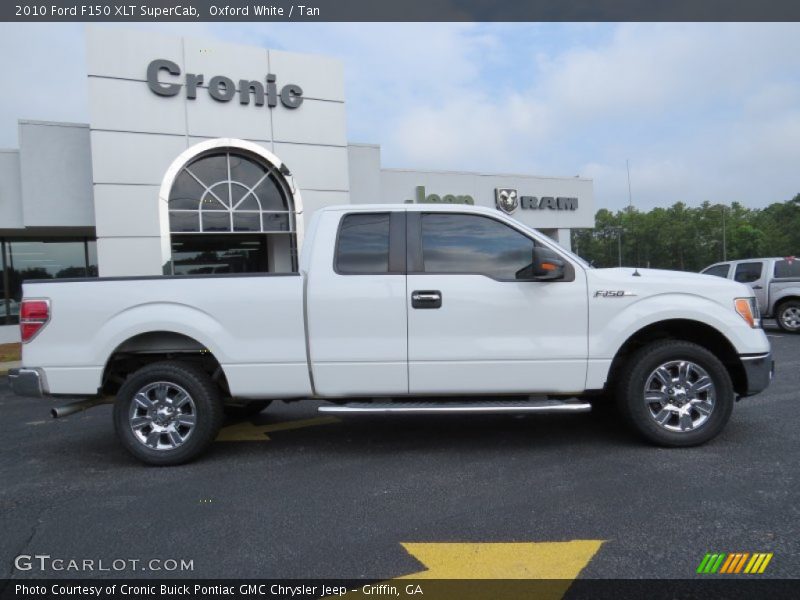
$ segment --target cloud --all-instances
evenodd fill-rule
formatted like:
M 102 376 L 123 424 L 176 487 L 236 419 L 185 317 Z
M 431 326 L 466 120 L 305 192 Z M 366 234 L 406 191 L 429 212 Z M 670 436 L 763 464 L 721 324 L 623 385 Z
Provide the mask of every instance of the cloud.
M 85 62 L 85 49 L 82 26 L 77 24 L 29 23 L 0 24 L 0 54 L 3 58 L 4 91 L 0 96 L 0 148 L 17 148 L 17 119 L 25 119 L 77 122 L 88 122 L 88 105 Z
M 180 24 L 120 25 L 340 57 L 345 65 L 349 139 L 382 144 L 383 164 L 393 167 L 593 176 L 598 207 L 618 208 L 627 204 L 628 190 L 625 160 L 630 158 L 633 201 L 642 208 L 681 200 L 690 203 L 739 200 L 753 207 L 789 198 L 800 191 L 800 67 L 800 24 L 545 24 L 401 23 L 379 24 L 290 23 Z M 25 49 L 25 63 L 7 60 L 12 89 L 0 99 L 0 146 L 16 145 L 16 117 L 83 121 L 87 120 L 82 25 L 0 25 L 0 48 L 8 58 Z

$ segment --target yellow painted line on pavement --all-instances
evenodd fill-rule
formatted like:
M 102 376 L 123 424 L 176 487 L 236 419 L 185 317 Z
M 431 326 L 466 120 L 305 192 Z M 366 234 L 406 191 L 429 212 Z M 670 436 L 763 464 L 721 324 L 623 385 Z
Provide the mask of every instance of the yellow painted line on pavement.
M 574 540 L 566 542 L 462 543 L 402 543 L 406 551 L 426 566 L 427 570 L 400 577 L 415 579 L 556 579 L 573 580 L 583 570 L 602 545 L 605 540 Z
M 402 543 L 403 549 L 425 566 L 424 570 L 346 592 L 345 598 L 370 598 L 376 595 L 376 590 L 397 589 L 398 595 L 404 589 L 402 581 L 414 581 L 421 586 L 424 597 L 460 600 L 484 598 L 488 592 L 503 600 L 530 599 L 534 593 L 536 600 L 560 600 L 581 572 L 586 567 L 605 541 L 601 540 L 575 540 L 566 542 L 459 543 Z M 483 584 L 464 584 L 463 580 L 490 580 Z M 525 585 L 525 580 L 546 580 L 532 585 Z M 461 583 L 447 584 L 445 580 L 461 580 Z M 427 587 L 421 580 L 431 580 L 432 587 Z M 522 580 L 518 586 L 507 580 Z
M 331 424 L 340 422 L 339 418 L 327 416 L 314 418 L 275 423 L 255 424 L 249 421 L 238 423 L 222 428 L 215 441 L 269 441 L 270 437 L 266 434 L 273 432 L 284 431 L 314 426 Z

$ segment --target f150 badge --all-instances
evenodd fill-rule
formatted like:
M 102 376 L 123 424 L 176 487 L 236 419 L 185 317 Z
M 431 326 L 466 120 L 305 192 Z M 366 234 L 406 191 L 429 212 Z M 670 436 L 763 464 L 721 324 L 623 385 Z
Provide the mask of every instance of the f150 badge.
M 594 298 L 601 297 L 606 298 L 610 298 L 632 296 L 638 295 L 628 291 L 622 290 L 596 290 L 594 294 Z

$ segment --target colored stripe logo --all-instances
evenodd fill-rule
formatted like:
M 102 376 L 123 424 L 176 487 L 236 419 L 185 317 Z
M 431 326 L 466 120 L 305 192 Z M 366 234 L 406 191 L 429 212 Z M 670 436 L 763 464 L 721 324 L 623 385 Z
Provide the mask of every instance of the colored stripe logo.
M 706 554 L 695 572 L 699 574 L 762 574 L 773 557 L 773 553 L 755 553 L 739 552 L 737 553 L 706 553 Z

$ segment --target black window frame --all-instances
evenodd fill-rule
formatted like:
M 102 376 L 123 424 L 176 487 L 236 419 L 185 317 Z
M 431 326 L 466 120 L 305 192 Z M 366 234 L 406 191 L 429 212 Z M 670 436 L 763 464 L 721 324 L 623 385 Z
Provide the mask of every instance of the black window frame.
M 404 211 L 352 211 L 343 213 L 338 223 L 333 256 L 333 270 L 337 275 L 348 276 L 401 275 L 406 275 L 406 260 L 407 216 Z M 339 251 L 343 225 L 347 217 L 355 215 L 389 215 L 389 221 L 388 262 L 387 271 L 363 272 L 354 272 L 344 271 L 339 268 Z
M 550 246 L 531 236 L 525 231 L 513 224 L 489 215 L 458 211 L 409 211 L 407 215 L 407 255 L 408 275 L 473 275 L 482 276 L 498 282 L 509 283 L 528 283 L 532 282 L 547 283 L 554 283 L 571 282 L 575 280 L 575 268 L 572 262 L 566 256 Z M 425 271 L 424 266 L 422 240 L 422 217 L 427 214 L 438 215 L 454 215 L 484 218 L 494 221 L 515 231 L 532 242 L 535 247 L 546 248 L 556 254 L 564 263 L 564 278 L 545 282 L 534 279 L 499 278 L 483 272 L 459 272 Z

